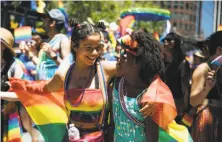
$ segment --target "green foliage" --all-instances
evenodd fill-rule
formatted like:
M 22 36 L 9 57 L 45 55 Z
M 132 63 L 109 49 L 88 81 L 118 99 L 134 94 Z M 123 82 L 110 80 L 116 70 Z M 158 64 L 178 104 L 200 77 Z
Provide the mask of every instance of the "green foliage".
M 64 1 L 64 6 L 69 16 L 69 18 L 74 18 L 81 22 L 86 21 L 88 16 L 89 17 L 95 22 L 96 22 L 103 19 L 104 20 L 108 22 L 113 22 L 114 20 L 118 24 L 120 17 L 122 11 L 128 9 L 137 7 L 140 8 L 147 7 L 158 8 L 158 6 L 154 5 L 152 1 L 121 1 L 115 0 L 117 1 Z M 133 29 L 142 28 L 146 28 L 148 31 L 153 32 L 153 30 L 160 32 L 161 32 L 161 27 L 163 26 L 163 22 L 151 22 L 137 21 Z M 56 8 L 57 6 L 57 1 L 51 1 L 53 2 L 48 2 L 47 7 L 49 9 Z

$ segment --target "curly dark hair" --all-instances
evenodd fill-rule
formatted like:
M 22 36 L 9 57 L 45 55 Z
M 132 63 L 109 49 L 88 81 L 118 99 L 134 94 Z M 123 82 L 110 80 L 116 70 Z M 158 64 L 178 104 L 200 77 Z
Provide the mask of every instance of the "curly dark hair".
M 219 31 L 214 33 L 206 40 L 208 40 L 207 43 L 208 43 L 209 51 L 210 55 L 214 55 L 215 54 L 217 49 L 219 46 L 222 47 L 222 31 Z
M 138 65 L 139 63 L 141 67 L 139 72 L 139 76 L 144 83 L 148 83 L 149 84 L 151 80 L 155 75 L 159 75 L 161 76 L 164 72 L 164 64 L 163 60 L 161 56 L 161 46 L 159 42 L 155 39 L 153 37 L 150 33 L 147 33 L 141 30 L 137 30 L 132 33 L 132 38 L 137 41 L 138 45 L 137 51 L 136 62 Z

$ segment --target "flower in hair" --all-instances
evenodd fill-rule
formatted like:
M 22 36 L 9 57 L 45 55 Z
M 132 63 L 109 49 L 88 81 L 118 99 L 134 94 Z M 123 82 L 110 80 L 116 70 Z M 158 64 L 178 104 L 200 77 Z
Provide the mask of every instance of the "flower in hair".
M 134 49 L 138 47 L 138 45 L 137 41 L 133 40 L 131 36 L 129 35 L 125 35 L 119 39 L 118 40 L 119 43 L 123 46 L 125 46 L 129 48 Z

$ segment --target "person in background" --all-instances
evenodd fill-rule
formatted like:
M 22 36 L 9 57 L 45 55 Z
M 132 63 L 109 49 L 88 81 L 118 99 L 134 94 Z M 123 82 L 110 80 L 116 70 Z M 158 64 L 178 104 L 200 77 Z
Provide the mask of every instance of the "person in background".
M 189 40 L 185 39 L 184 39 L 182 44 L 181 42 L 181 48 L 186 49 L 193 49 L 195 46 L 195 51 L 193 55 L 192 56 L 194 57 L 187 56 L 186 59 L 183 60 L 179 67 L 179 68 L 181 75 L 181 84 L 183 96 L 184 102 L 184 114 L 186 113 L 190 113 L 192 106 L 191 108 L 189 101 L 190 103 L 190 93 L 192 81 L 192 75 L 194 70 L 197 66 L 203 62 L 205 57 L 200 50 L 199 51 L 196 43 L 188 39 Z M 191 63 L 191 58 L 194 60 Z
M 206 61 L 209 57 L 209 49 L 207 43 L 209 39 L 207 39 L 203 41 L 198 41 L 196 44 L 196 45 L 198 48 L 198 50 L 199 48 L 205 58 Z
M 38 57 L 38 54 L 40 50 L 41 38 L 39 35 L 34 35 L 33 37 L 32 35 L 32 40 L 28 42 L 22 41 L 19 45 L 19 49 L 21 50 L 21 54 L 17 57 L 24 63 L 25 67 L 29 73 L 30 74 L 31 74 L 30 78 L 27 80 L 35 80 L 36 72 L 36 65 L 28 58 L 29 54 L 29 52 L 31 52 L 35 55 L 34 56 Z
M 163 79 L 172 92 L 176 105 L 178 115 L 176 119 L 177 122 L 180 122 L 180 120 L 183 114 L 184 108 L 184 103 L 182 90 L 181 83 L 181 74 L 180 65 L 185 58 L 183 53 L 181 49 L 181 37 L 175 33 L 170 33 L 166 35 L 167 36 L 163 39 L 164 43 L 164 53 L 165 69 L 165 73 L 163 77 Z
M 37 72 L 36 79 L 39 80 L 47 80 L 53 77 L 56 71 L 62 63 L 67 64 L 71 64 L 73 61 L 73 55 L 71 51 L 70 41 L 67 36 L 61 33 L 61 31 L 64 27 L 65 19 L 65 17 L 62 12 L 58 9 L 53 9 L 48 12 L 46 12 L 46 16 L 44 20 L 44 28 L 46 32 L 46 33 L 49 37 L 49 42 L 45 42 L 40 45 L 41 50 L 40 50 L 38 58 L 32 51 L 28 51 L 28 55 L 31 60 L 37 65 Z
M 0 28 L 1 49 L 1 91 L 7 92 L 9 90 L 10 86 L 8 83 L 8 79 L 13 77 L 14 78 L 21 78 L 25 79 L 30 78 L 28 74 L 26 74 L 25 66 L 24 65 L 21 61 L 16 58 L 15 59 L 16 54 L 13 49 L 14 42 L 14 38 L 10 31 L 6 29 L 2 28 Z M 1 129 L 2 142 L 4 137 L 4 142 L 7 141 L 14 139 L 21 139 L 22 130 L 20 125 L 21 123 L 19 117 L 21 117 L 22 122 L 26 121 L 23 116 L 27 114 L 27 113 L 24 109 L 20 103 L 9 102 L 1 100 Z M 14 133 L 16 137 L 10 137 L 11 135 L 6 134 L 10 132 L 10 129 L 7 128 L 17 128 L 21 131 L 17 131 Z M 11 118 L 13 118 L 13 125 Z M 25 129 L 31 133 L 31 131 Z
M 103 56 L 104 57 L 106 61 L 116 61 L 117 60 L 115 56 L 114 57 L 114 52 L 111 44 L 109 43 L 108 42 L 106 49 L 106 51 Z
M 198 107 L 196 114 L 197 115 L 191 129 L 191 133 L 193 138 L 195 142 L 221 142 L 222 140 L 221 129 L 222 131 L 222 102 L 221 104 L 222 96 L 222 68 L 218 66 L 217 68 L 213 68 L 210 63 L 217 57 L 222 55 L 222 30 L 214 33 L 209 37 L 207 42 L 209 49 L 209 60 L 199 65 L 194 71 L 192 78 L 192 82 L 190 98 L 190 104 L 194 107 Z

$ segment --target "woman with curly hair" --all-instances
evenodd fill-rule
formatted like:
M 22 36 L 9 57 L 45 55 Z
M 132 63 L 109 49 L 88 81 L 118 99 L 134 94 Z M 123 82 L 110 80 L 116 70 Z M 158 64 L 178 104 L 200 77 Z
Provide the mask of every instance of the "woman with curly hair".
M 112 101 L 113 117 L 115 126 L 114 135 L 114 141 L 117 142 L 129 141 L 136 142 L 143 142 L 148 141 L 155 142 L 159 140 L 159 126 L 166 130 L 168 123 L 174 119 L 176 115 L 176 111 L 172 96 L 168 87 L 161 81 L 159 76 L 164 73 L 164 63 L 161 57 L 161 53 L 160 44 L 153 38 L 151 34 L 139 30 L 132 33 L 132 35 L 126 35 L 119 40 L 122 44 L 121 56 L 118 62 L 117 67 L 117 73 L 122 74 L 124 77 L 116 78 L 114 81 L 112 96 Z M 168 103 L 168 117 L 164 116 L 165 112 L 164 111 L 164 105 L 160 108 L 154 102 L 158 100 L 154 100 L 161 96 L 154 97 L 159 90 L 157 89 L 155 84 L 161 85 L 162 92 L 170 103 Z M 163 113 L 161 114 L 162 118 L 167 120 L 165 122 L 156 120 L 158 111 L 159 110 Z M 144 114 L 144 109 L 139 110 L 141 107 L 148 108 Z M 153 97 L 154 99 L 151 101 L 146 101 Z M 160 122 L 164 122 L 161 125 Z

